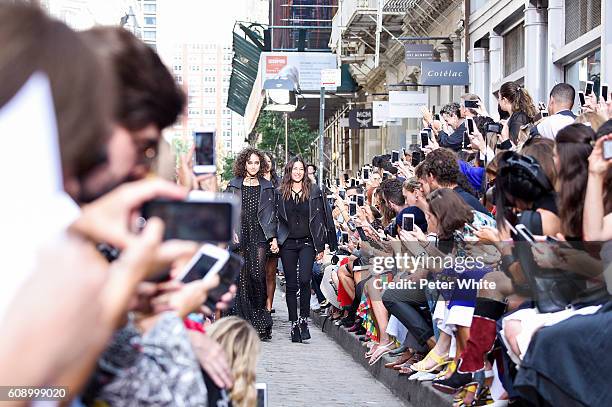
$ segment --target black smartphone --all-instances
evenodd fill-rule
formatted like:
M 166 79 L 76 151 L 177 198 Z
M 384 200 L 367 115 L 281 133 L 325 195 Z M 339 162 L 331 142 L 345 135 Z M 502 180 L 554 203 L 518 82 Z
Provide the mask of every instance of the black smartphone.
M 369 169 L 368 167 L 364 167 L 362 172 L 363 176 L 364 181 L 365 180 L 369 180 Z
M 195 159 L 193 169 L 194 173 L 198 174 L 207 173 L 216 173 L 215 150 L 215 132 L 213 131 L 206 132 L 202 131 L 196 131 L 194 134 L 194 138 L 195 152 L 194 157 Z
M 383 171 L 383 180 L 385 180 L 389 178 L 390 173 L 387 171 Z
M 428 146 L 429 140 L 429 133 L 426 131 L 421 131 L 420 135 L 421 141 L 421 148 L 424 148 Z
M 471 142 L 467 130 L 464 134 L 462 144 L 462 149 L 464 150 L 468 150 L 470 147 Z
M 473 119 L 469 118 L 466 119 L 467 125 L 467 130 L 468 134 L 474 134 L 474 130 L 475 128 Z
M 350 202 L 349 205 L 349 215 L 351 216 L 355 216 L 357 213 L 357 203 L 355 202 Z
M 550 114 L 546 111 L 542 111 L 541 113 L 542 117 L 548 117 L 549 115 Z
M 325 183 L 328 189 L 332 188 L 331 187 L 331 182 L 329 178 L 326 178 L 325 181 Z
M 421 151 L 414 151 L 412 154 L 411 159 L 411 163 L 412 167 L 416 167 L 421 162 L 422 158 Z
M 348 244 L 349 242 L 349 237 L 348 232 L 341 232 L 341 243 L 344 244 Z
M 410 232 L 414 230 L 414 214 L 403 214 L 402 217 L 402 228 L 407 231 L 411 231 Z
M 230 199 L 224 201 L 222 197 L 209 201 L 184 201 L 154 200 L 145 203 L 142 208 L 142 216 L 145 220 L 154 217 L 162 218 L 164 224 L 164 240 L 176 239 L 203 242 L 229 242 L 233 239 L 234 212 L 238 210 Z
M 357 186 L 357 180 L 353 178 L 351 178 L 350 183 L 351 188 L 353 188 Z
M 348 183 L 349 179 L 349 175 L 347 173 L 343 174 L 343 175 L 345 183 Z
M 363 229 L 363 227 L 359 226 L 356 229 L 359 234 L 361 240 L 364 241 L 368 241 L 367 235 L 365 233 Z
M 391 158 L 391 162 L 394 163 L 399 161 L 399 151 L 395 150 L 392 150 Z
M 335 178 L 336 187 L 339 187 L 340 185 L 340 178 Z
M 356 199 L 357 206 L 361 207 L 364 206 L 365 202 L 365 198 L 363 194 L 358 194 L 357 197 L 357 201 Z
M 234 253 L 230 253 L 229 258 L 218 274 L 220 279 L 220 284 L 209 292 L 205 305 L 213 311 L 215 311 L 217 302 L 219 302 L 222 296 L 229 291 L 230 286 L 237 283 L 239 275 L 244 263 L 243 258 L 239 255 Z
M 344 189 L 340 189 L 339 191 L 338 189 L 338 194 L 340 197 L 340 198 L 344 200 L 346 197 L 346 191 Z
M 479 102 L 476 100 L 465 100 L 464 103 L 464 107 L 467 108 L 477 109 L 478 107 Z
M 600 94 L 606 102 L 608 101 L 608 85 L 607 83 L 603 83 L 601 86 Z
M 592 94 L 593 92 L 594 82 L 592 81 L 588 81 L 586 82 L 585 91 L 585 96 L 588 96 Z
M 582 106 L 586 105 L 586 101 L 584 92 L 580 91 L 579 92 L 578 94 L 580 102 L 580 106 Z
M 440 121 L 440 115 L 438 114 L 434 114 L 434 120 Z

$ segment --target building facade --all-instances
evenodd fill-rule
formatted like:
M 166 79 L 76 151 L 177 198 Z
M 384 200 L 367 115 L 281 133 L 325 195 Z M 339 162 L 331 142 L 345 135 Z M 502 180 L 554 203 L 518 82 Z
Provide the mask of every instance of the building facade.
M 142 12 L 142 40 L 155 50 L 157 50 L 157 25 L 158 5 L 156 0 L 138 0 L 140 4 Z

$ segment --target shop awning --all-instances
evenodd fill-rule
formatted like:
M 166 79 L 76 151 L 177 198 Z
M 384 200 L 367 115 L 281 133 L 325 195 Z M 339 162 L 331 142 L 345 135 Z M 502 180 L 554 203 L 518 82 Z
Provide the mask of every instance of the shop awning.
M 245 112 L 258 72 L 261 49 L 248 39 L 246 39 L 234 32 L 233 35 L 233 49 L 234 55 L 232 63 L 232 72 L 230 78 L 227 103 L 228 108 L 244 117 Z

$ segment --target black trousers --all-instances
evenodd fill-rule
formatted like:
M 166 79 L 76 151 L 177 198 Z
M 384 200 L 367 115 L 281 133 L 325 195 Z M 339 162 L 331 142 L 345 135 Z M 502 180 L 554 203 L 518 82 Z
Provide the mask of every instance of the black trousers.
M 300 291 L 300 316 L 304 318 L 309 317 L 310 311 L 310 285 L 313 265 L 316 254 L 313 243 L 309 237 L 304 239 L 287 239 L 280 249 L 280 255 L 285 275 L 286 285 L 286 299 L 290 321 L 298 321 L 297 306 L 297 296 L 298 288 Z M 298 266 L 299 268 L 299 282 L 298 279 Z
M 425 346 L 428 339 L 434 336 L 432 321 L 428 306 L 423 293 L 418 290 L 393 290 L 389 289 L 384 292 L 382 297 L 383 303 L 391 315 L 395 316 L 410 332 L 416 339 L 420 345 Z

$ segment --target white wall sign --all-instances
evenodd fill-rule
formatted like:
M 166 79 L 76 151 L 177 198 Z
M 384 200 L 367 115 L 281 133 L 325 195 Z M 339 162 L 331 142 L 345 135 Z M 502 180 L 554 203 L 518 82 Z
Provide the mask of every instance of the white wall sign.
M 395 118 L 389 116 L 389 101 L 372 101 L 373 115 L 373 124 L 376 126 L 382 126 L 401 125 L 401 119 Z
M 422 92 L 410 91 L 389 91 L 389 117 L 398 118 L 422 118 L 421 107 L 428 105 L 428 95 Z
M 341 86 L 341 69 L 322 69 L 321 72 L 321 87 L 325 87 L 327 89 L 335 90 Z

